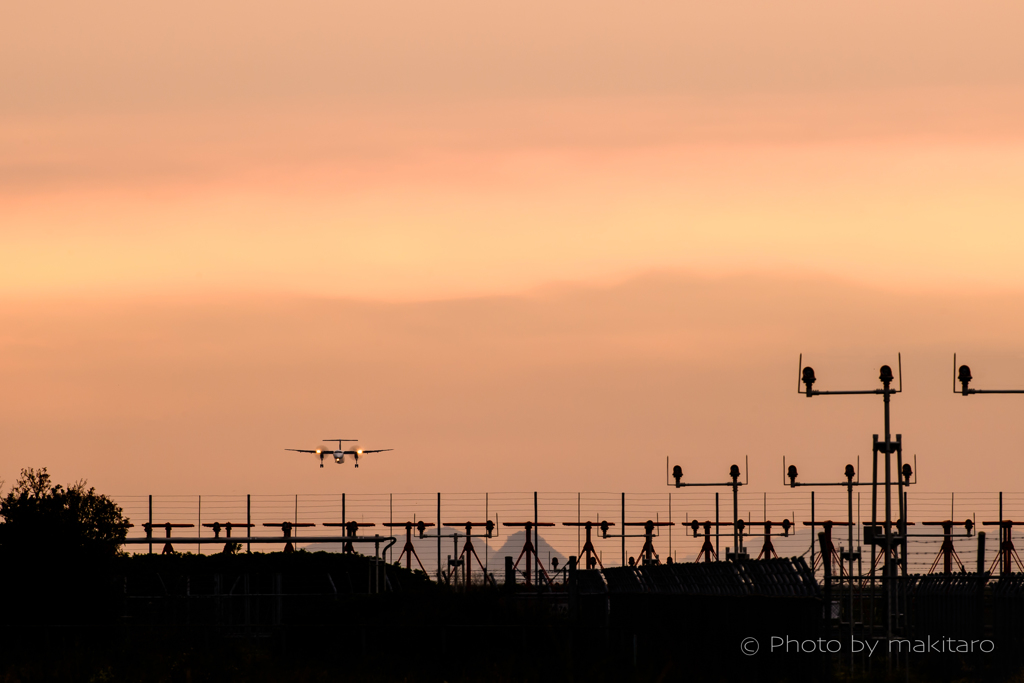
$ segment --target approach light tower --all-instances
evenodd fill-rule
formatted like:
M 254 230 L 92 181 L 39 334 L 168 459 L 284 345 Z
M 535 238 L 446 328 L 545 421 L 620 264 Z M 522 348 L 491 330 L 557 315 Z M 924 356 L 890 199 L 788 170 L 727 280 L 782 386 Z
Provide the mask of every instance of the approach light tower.
M 892 560 L 892 550 L 897 542 L 902 542 L 906 534 L 903 488 L 904 484 L 901 435 L 896 435 L 896 442 L 892 440 L 890 426 L 890 399 L 893 394 L 902 392 L 901 354 L 898 354 L 899 386 L 895 389 L 891 386 L 895 378 L 890 365 L 881 365 L 879 379 L 883 385 L 881 389 L 865 390 L 824 391 L 812 389 L 817 380 L 813 367 L 803 367 L 801 353 L 798 380 L 798 392 L 810 397 L 828 395 L 882 395 L 884 407 L 884 440 L 880 442 L 875 434 L 873 447 L 871 539 L 865 538 L 873 545 L 878 544 L 877 494 L 878 488 L 878 452 L 885 454 L 884 490 L 885 498 L 883 589 L 886 603 L 886 635 L 891 639 L 895 609 L 893 585 L 896 578 L 896 564 Z M 891 499 L 892 485 L 891 457 L 894 452 L 897 456 L 898 501 L 900 526 L 898 536 L 894 536 Z M 804 389 L 799 389 L 802 382 Z M 872 575 L 874 570 L 872 562 Z
M 674 487 L 678 488 L 692 486 L 732 487 L 733 496 L 733 549 L 737 559 L 741 559 L 743 554 L 742 541 L 742 535 L 739 529 L 738 500 L 738 487 L 749 484 L 749 458 L 745 457 L 745 465 L 747 472 L 747 482 L 739 481 L 741 474 L 739 467 L 735 464 L 731 465 L 729 473 L 732 482 L 716 483 L 694 482 L 682 482 L 683 472 L 681 466 L 675 465 L 672 469 L 672 476 L 675 482 Z M 716 492 L 716 540 L 722 524 L 718 520 L 718 495 Z M 673 486 L 668 481 L 666 471 L 666 485 Z M 666 457 L 666 470 L 668 467 L 668 461 Z M 718 554 L 716 549 L 715 555 L 716 559 Z

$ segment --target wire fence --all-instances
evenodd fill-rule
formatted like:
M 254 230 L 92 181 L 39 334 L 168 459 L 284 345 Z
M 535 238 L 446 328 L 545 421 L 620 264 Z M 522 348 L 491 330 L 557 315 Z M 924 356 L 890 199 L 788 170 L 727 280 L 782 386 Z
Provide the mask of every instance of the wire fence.
M 683 488 L 661 493 L 550 492 L 339 494 L 113 496 L 135 527 L 129 535 L 139 538 L 143 522 L 193 524 L 193 529 L 174 529 L 173 536 L 213 537 L 213 531 L 201 524 L 253 523 L 252 536 L 281 536 L 280 523 L 314 523 L 313 527 L 295 529 L 296 547 L 339 552 L 341 545 L 316 539 L 342 535 L 342 529 L 322 526 L 326 522 L 354 521 L 373 526 L 360 529 L 360 535 L 396 536 L 399 540 L 388 552 L 387 561 L 397 560 L 405 542 L 405 529 L 383 523 L 432 522 L 425 538 L 411 535 L 416 555 L 428 573 L 436 577 L 450 557 L 459 557 L 465 539 L 450 536 L 465 533 L 465 523 L 496 522 L 492 538 L 474 538 L 474 546 L 488 572 L 502 572 L 505 556 L 520 557 L 526 539 L 523 526 L 506 526 L 535 520 L 554 525 L 539 527 L 538 555 L 548 568 L 555 559 L 561 567 L 570 555 L 578 555 L 585 540 L 584 528 L 564 524 L 608 521 L 611 525 L 607 539 L 595 529 L 591 538 L 602 566 L 619 566 L 642 554 L 644 527 L 631 525 L 648 521 L 673 523 L 655 528 L 654 548 L 661 560 L 694 561 L 704 543 L 703 526 L 696 537 L 689 525 L 692 520 L 733 522 L 733 492 Z M 908 571 L 921 574 L 930 570 L 943 542 L 941 527 L 922 525 L 922 521 L 971 520 L 988 535 L 986 554 L 989 564 L 998 553 L 998 528 L 983 523 L 1004 520 L 1021 520 L 1024 528 L 1024 493 L 915 493 L 911 488 L 907 493 L 908 526 Z M 821 521 L 847 522 L 849 513 L 846 489 L 839 487 L 829 490 L 788 489 L 769 493 L 739 490 L 736 499 L 736 515 L 746 522 L 773 521 L 771 542 L 779 556 L 810 556 L 812 549 L 811 521 L 819 532 Z M 861 486 L 853 493 L 853 518 L 860 521 L 853 530 L 854 549 L 862 545 L 863 522 L 871 522 L 871 488 Z M 968 572 L 977 567 L 977 537 L 963 538 L 963 527 L 956 527 L 953 547 Z M 742 545 L 753 558 L 760 553 L 764 540 L 762 526 L 747 526 Z M 719 537 L 712 539 L 721 558 L 734 544 L 732 527 L 722 527 Z M 850 547 L 850 529 L 841 526 L 833 528 L 833 542 L 837 550 Z M 176 551 L 211 554 L 221 549 L 215 544 L 178 545 Z M 779 536 L 784 518 L 794 523 L 788 536 Z M 154 530 L 154 545 L 164 543 L 162 529 Z M 126 546 L 127 552 L 148 552 L 145 545 Z M 884 519 L 884 504 L 880 488 L 878 520 Z M 894 491 L 892 518 L 899 517 Z M 261 544 L 256 550 L 273 551 L 275 546 Z M 485 532 L 474 528 L 474 537 Z

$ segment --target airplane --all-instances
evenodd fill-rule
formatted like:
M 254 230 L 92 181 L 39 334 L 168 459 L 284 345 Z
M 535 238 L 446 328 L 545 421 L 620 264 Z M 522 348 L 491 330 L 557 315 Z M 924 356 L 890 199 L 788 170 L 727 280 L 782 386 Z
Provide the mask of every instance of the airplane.
M 359 457 L 365 454 L 386 452 L 394 449 L 379 449 L 367 450 L 358 448 L 351 450 L 345 450 L 341 448 L 341 442 L 353 442 L 358 441 L 353 439 L 328 439 L 324 442 L 338 442 L 338 450 L 326 449 L 284 449 L 288 451 L 316 454 L 320 460 L 320 468 L 323 468 L 324 457 L 328 455 L 332 456 L 337 464 L 343 464 L 346 455 L 352 455 L 356 469 L 359 466 L 358 461 Z

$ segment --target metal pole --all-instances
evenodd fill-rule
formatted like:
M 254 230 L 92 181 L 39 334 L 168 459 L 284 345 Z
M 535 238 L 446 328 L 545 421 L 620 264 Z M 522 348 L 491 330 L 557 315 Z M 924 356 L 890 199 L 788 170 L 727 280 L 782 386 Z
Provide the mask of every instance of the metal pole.
M 536 556 L 535 579 L 539 593 L 541 585 L 541 571 L 542 569 L 540 565 L 541 561 L 539 554 L 539 533 L 538 494 L 535 490 L 534 495 L 534 549 Z
M 152 510 L 152 496 L 150 493 L 149 498 L 148 506 L 149 518 L 149 527 L 150 531 L 148 535 L 149 535 L 151 539 L 152 532 L 152 525 L 153 521 Z M 150 540 L 148 546 L 148 550 L 149 554 L 152 554 L 152 541 Z
M 438 531 L 437 544 L 437 579 L 439 584 L 441 580 L 441 493 L 437 492 L 437 527 Z
M 815 541 L 816 537 L 815 532 L 815 493 L 812 489 L 811 494 L 811 533 L 812 537 L 811 550 L 811 562 L 812 574 L 815 561 Z
M 737 478 L 733 476 L 733 506 L 734 510 L 733 521 L 734 551 L 734 555 L 738 561 L 739 558 L 740 548 L 740 540 L 739 531 L 737 523 L 738 519 L 738 493 Z
M 857 538 L 858 542 L 858 595 L 862 626 L 862 632 L 865 622 L 865 599 L 863 567 L 863 547 L 864 543 L 863 532 L 861 523 L 863 519 L 862 515 L 861 500 L 861 493 L 858 489 L 857 502 L 857 513 L 856 517 L 858 522 Z M 869 633 L 873 627 L 873 619 L 867 619 Z
M 854 636 L 854 612 L 853 614 L 854 598 L 853 565 L 854 543 L 853 504 L 853 499 L 852 495 L 853 487 L 852 477 L 850 477 L 847 484 L 848 492 L 848 566 L 848 572 L 847 576 L 849 593 L 848 598 L 848 612 L 847 619 L 849 626 L 849 635 L 852 645 L 852 640 Z M 849 661 L 850 673 L 852 674 L 854 662 L 853 649 L 851 644 Z
M 906 507 L 907 499 L 905 494 L 902 473 L 902 443 L 901 434 L 897 434 L 896 438 L 898 446 L 897 451 L 897 470 L 898 492 L 900 523 L 898 531 L 902 537 L 901 546 L 901 558 L 900 567 L 902 576 L 906 578 L 907 572 L 907 545 L 906 536 L 907 516 Z
M 886 625 L 886 635 L 891 641 L 892 633 L 893 596 L 892 585 L 892 579 L 895 574 L 891 559 L 892 541 L 891 470 L 890 398 L 889 387 L 889 381 L 883 380 L 884 416 L 885 462 L 885 554 L 884 573 L 883 584 L 886 597 L 887 612 Z
M 489 561 L 488 557 L 489 553 L 489 542 L 485 541 L 484 545 L 485 555 L 484 563 L 485 579 L 485 585 L 487 576 L 489 576 Z M 485 493 L 485 522 L 489 520 L 489 493 Z M 492 585 L 495 583 L 492 579 Z
M 247 533 L 247 537 L 252 537 L 251 517 L 251 494 L 247 494 L 247 526 Z M 251 553 L 251 541 L 247 541 L 247 553 Z
M 908 541 L 906 533 L 908 510 L 908 493 L 903 491 L 902 500 L 902 504 L 904 516 L 901 523 L 903 527 L 903 534 L 901 544 L 901 555 L 902 577 L 907 577 L 908 557 Z M 900 626 L 899 621 L 899 614 L 903 613 L 903 625 L 906 626 L 907 622 L 907 597 L 906 592 L 907 582 L 902 580 L 897 582 L 897 628 Z
M 1003 576 L 1008 573 L 1009 563 L 1004 549 L 1006 546 L 1006 540 L 1003 528 L 1003 492 L 999 492 L 999 522 L 998 547 L 997 551 L 1000 559 L 1000 575 Z
M 823 566 L 823 578 L 824 590 L 823 594 L 824 610 L 824 614 L 826 622 L 826 628 L 831 628 L 832 612 L 832 602 L 831 598 L 832 590 L 831 559 L 831 532 L 830 525 L 827 524 L 822 526 L 826 530 L 818 533 L 818 539 Z
M 201 518 L 201 495 L 198 495 L 198 514 L 197 533 L 197 537 L 201 537 L 201 531 L 202 527 Z M 201 543 L 197 543 L 197 554 L 202 554 Z
M 669 531 L 669 556 L 671 559 L 672 553 L 672 525 L 671 527 L 672 519 L 672 495 L 670 492 L 668 498 L 669 524 L 670 522 Z
M 389 524 L 393 524 L 393 494 L 389 494 Z M 390 560 L 393 560 L 393 550 L 390 550 L 390 547 L 385 551 L 389 553 Z
M 869 570 L 871 593 L 869 610 L 870 620 L 870 632 L 874 635 L 877 589 L 875 574 L 875 553 L 878 545 L 877 528 L 878 450 L 878 435 L 874 433 L 872 451 L 872 492 L 871 515 L 872 540 L 869 544 L 870 556 Z
M 902 493 L 903 509 L 903 520 L 902 524 L 903 528 L 902 551 L 902 575 L 906 577 L 908 569 L 908 542 L 906 526 L 907 526 L 909 517 L 909 496 L 907 490 Z
M 719 492 L 715 492 L 715 520 L 716 524 L 715 547 L 716 558 L 720 558 L 720 528 L 719 499 Z
M 626 546 L 625 535 L 625 494 L 623 491 L 621 494 L 621 538 L 621 546 L 622 566 L 627 566 L 625 544 Z

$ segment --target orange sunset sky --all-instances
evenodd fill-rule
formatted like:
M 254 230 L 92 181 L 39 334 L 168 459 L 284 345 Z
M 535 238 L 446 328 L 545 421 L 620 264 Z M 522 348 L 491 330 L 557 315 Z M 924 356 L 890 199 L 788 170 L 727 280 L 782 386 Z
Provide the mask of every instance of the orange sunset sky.
M 47 466 L 59 482 L 82 478 L 112 494 L 552 490 L 661 491 L 666 455 L 695 479 L 719 479 L 748 453 L 754 490 L 777 490 L 783 454 L 816 479 L 836 478 L 882 428 L 881 400 L 862 397 L 805 399 L 795 394 L 798 353 L 817 370 L 820 389 L 876 388 L 878 367 L 902 352 L 905 393 L 894 399 L 893 428 L 917 457 L 924 490 L 1024 490 L 1024 396 L 953 396 L 952 353 L 971 365 L 979 388 L 1024 388 L 1024 5 L 1018 2 L 594 2 L 213 2 L 141 3 L 101 0 L 89 3 L 9 3 L 0 10 L 0 476 L 10 486 L 23 466 Z M 361 446 L 396 448 L 359 468 L 325 467 L 282 449 L 315 447 L 332 436 L 360 438 Z

